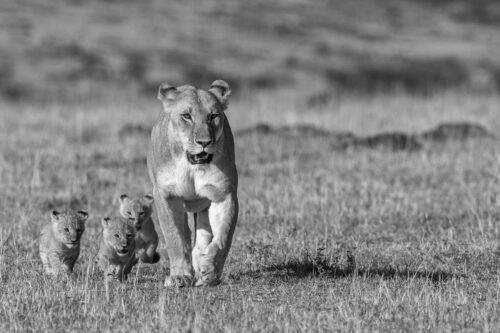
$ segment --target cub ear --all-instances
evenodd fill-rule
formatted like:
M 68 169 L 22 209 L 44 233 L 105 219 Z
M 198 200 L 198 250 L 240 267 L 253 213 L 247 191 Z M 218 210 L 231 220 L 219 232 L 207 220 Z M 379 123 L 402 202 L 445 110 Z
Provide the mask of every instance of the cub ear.
M 151 206 L 153 204 L 154 200 L 153 196 L 151 194 L 147 194 L 143 196 L 144 201 L 147 205 Z
M 54 222 L 59 222 L 61 217 L 61 213 L 55 210 L 51 212 L 50 217 L 51 215 L 51 220 Z
M 121 204 L 122 204 L 126 203 L 129 199 L 127 194 L 124 194 L 120 195 L 119 199 Z
M 226 107 L 228 102 L 228 98 L 230 97 L 231 93 L 228 83 L 222 80 L 215 80 L 211 85 L 209 91 L 210 92 L 214 95 L 223 106 Z
M 86 221 L 88 219 L 89 215 L 86 211 L 80 210 L 78 211 L 77 212 L 78 216 L 84 221 Z
M 166 82 L 161 84 L 158 90 L 158 93 L 157 98 L 164 103 L 174 100 L 178 95 L 179 92 L 176 87 L 173 86 Z
M 101 221 L 102 226 L 105 228 L 107 227 L 111 219 L 108 217 L 104 217 Z

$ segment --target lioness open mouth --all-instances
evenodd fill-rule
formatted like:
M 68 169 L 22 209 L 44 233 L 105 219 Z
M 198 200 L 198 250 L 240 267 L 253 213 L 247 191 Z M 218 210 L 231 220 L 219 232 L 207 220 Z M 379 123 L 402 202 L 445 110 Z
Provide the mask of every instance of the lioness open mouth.
M 191 154 L 187 153 L 187 157 L 188 161 L 192 164 L 204 164 L 209 163 L 212 159 L 213 155 L 205 152 L 200 152 L 202 153 L 195 154 Z

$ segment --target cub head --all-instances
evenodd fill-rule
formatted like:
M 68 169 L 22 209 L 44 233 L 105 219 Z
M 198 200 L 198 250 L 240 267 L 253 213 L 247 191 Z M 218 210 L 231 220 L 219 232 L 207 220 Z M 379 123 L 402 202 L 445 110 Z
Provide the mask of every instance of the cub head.
M 180 150 L 185 154 L 190 164 L 206 164 L 211 162 L 214 156 L 221 151 L 221 139 L 223 138 L 224 124 L 227 121 L 224 114 L 228 104 L 228 100 L 231 93 L 229 86 L 225 81 L 219 80 L 215 80 L 207 91 L 199 89 L 189 85 L 174 87 L 167 83 L 163 83 L 159 88 L 158 99 L 162 102 L 164 110 L 169 116 L 169 133 L 173 133 L 180 146 Z
M 70 211 L 65 213 L 61 213 L 57 211 L 52 211 L 50 215 L 51 216 L 52 226 L 56 239 L 67 246 L 68 248 L 72 248 L 80 244 L 80 240 L 85 229 L 85 222 L 88 218 L 88 213 L 84 211 L 80 210 L 75 212 Z
M 120 197 L 120 207 L 119 209 L 121 216 L 127 219 L 135 226 L 136 230 L 140 230 L 144 222 L 151 216 L 152 212 L 152 207 L 154 199 L 151 195 L 147 194 L 142 197 L 136 198 L 129 198 L 127 194 L 122 194 Z
M 101 222 L 104 229 L 103 234 L 104 241 L 106 245 L 111 247 L 119 256 L 123 256 L 128 255 L 135 249 L 135 228 L 130 221 L 124 218 L 120 217 L 108 218 L 110 217 L 104 217 Z

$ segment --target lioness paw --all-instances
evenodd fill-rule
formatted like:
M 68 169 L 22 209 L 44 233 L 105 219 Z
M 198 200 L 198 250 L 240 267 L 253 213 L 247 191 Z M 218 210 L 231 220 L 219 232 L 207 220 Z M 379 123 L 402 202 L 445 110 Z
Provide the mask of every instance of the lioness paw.
M 193 285 L 193 277 L 186 275 L 180 276 L 182 275 L 175 275 L 173 276 L 168 276 L 165 280 L 164 286 L 172 288 L 172 287 L 177 288 L 188 287 Z
M 220 280 L 214 273 L 213 275 L 209 276 L 203 276 L 198 279 L 197 280 L 195 284 L 196 287 L 213 286 L 219 285 L 221 281 Z

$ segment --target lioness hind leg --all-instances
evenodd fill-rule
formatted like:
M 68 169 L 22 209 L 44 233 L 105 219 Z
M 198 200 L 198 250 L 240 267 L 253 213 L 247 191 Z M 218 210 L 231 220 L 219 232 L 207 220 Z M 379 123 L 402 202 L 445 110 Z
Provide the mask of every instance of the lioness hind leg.
M 213 234 L 213 238 L 203 251 L 199 260 L 199 268 L 200 276 L 196 282 L 196 286 L 213 285 L 219 284 L 225 261 L 231 246 L 232 238 L 236 224 L 238 212 L 238 203 L 236 194 L 230 194 L 226 199 L 221 202 L 216 203 L 212 202 L 208 212 L 210 226 Z
M 165 198 L 156 187 L 153 193 L 160 226 L 164 236 L 170 263 L 170 275 L 165 281 L 165 286 L 183 286 L 189 284 L 193 276 L 191 261 L 191 251 L 190 232 L 187 220 L 187 215 L 185 214 L 182 199 L 178 198 Z

